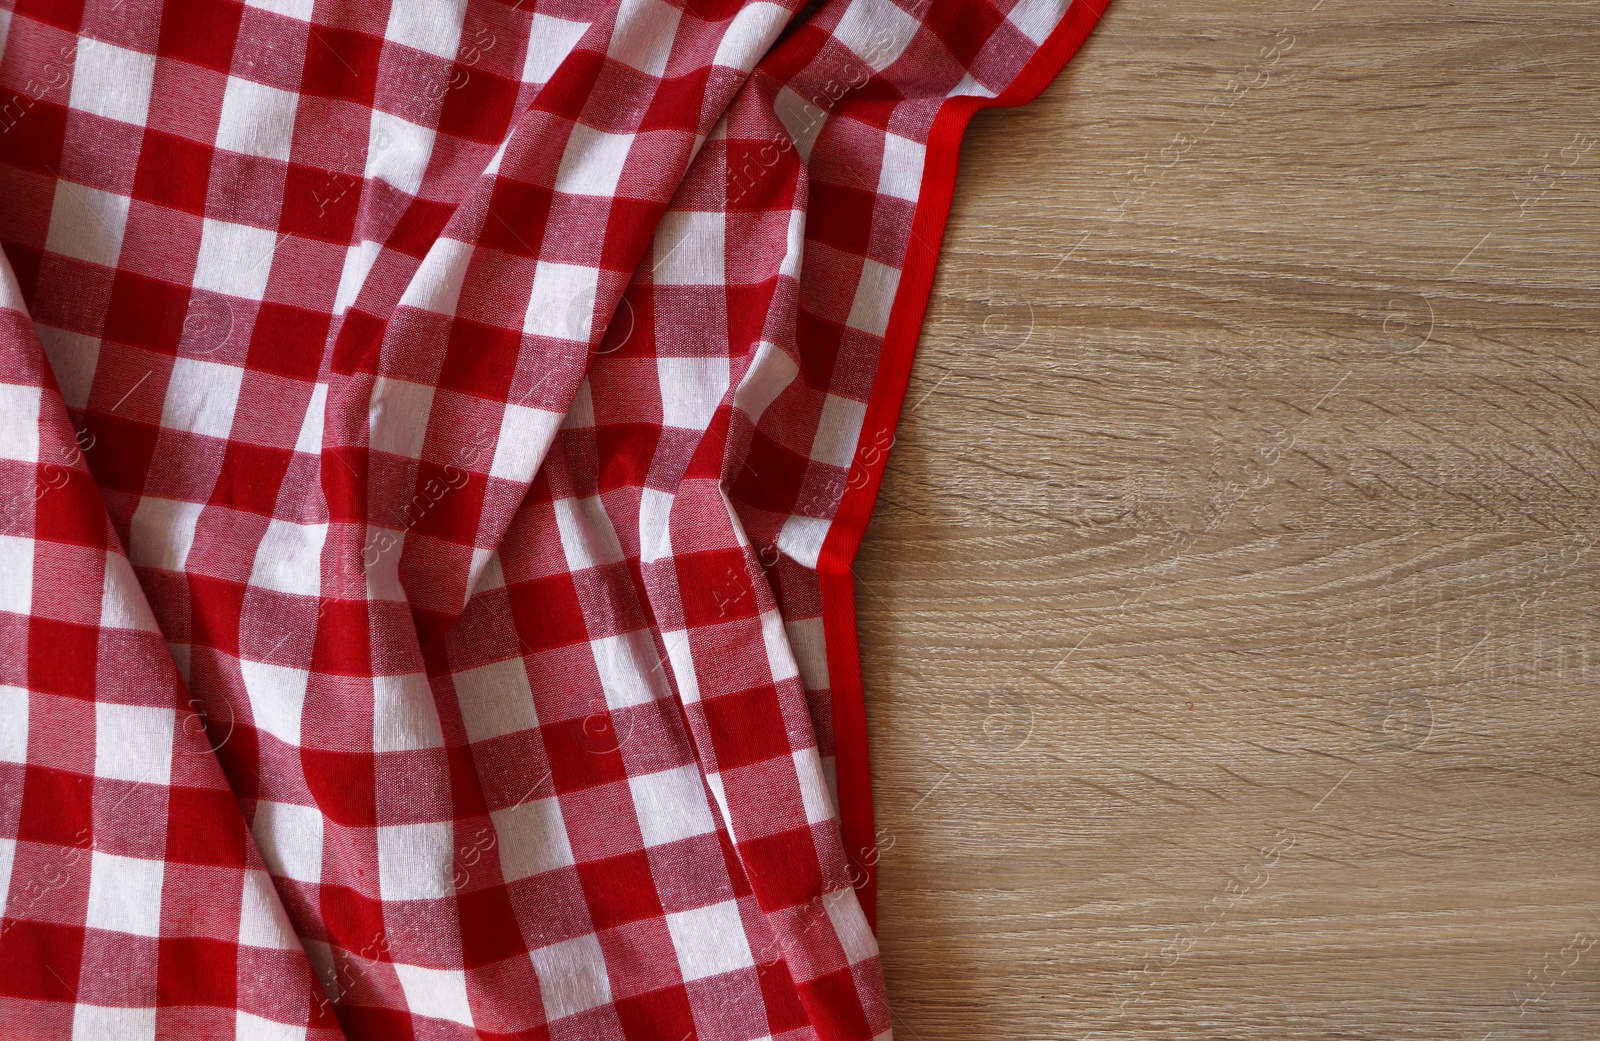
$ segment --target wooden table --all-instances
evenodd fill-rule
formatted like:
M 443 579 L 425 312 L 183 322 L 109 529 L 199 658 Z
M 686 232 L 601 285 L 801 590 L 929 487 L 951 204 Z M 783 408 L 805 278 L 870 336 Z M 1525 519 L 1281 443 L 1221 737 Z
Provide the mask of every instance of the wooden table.
M 951 229 L 879 509 L 856 569 L 882 854 L 881 941 L 901 1041 L 1112 1038 L 1600 1039 L 1600 452 L 1600 350 L 1600 3 L 1156 2 L 1118 0 L 1083 52 L 1034 106 L 980 115 L 968 136 Z

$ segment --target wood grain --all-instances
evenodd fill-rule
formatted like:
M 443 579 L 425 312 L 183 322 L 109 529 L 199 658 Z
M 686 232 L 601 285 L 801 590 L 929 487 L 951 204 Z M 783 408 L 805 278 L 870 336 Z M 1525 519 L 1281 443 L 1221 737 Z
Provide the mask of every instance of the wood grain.
M 980 115 L 969 134 L 945 253 L 878 511 L 856 568 L 881 846 L 880 933 L 898 1035 L 905 1041 L 1098 1038 L 1600 1038 L 1600 506 L 1595 328 L 1600 324 L 1600 3 L 1116 3 L 1084 50 L 1034 106 Z

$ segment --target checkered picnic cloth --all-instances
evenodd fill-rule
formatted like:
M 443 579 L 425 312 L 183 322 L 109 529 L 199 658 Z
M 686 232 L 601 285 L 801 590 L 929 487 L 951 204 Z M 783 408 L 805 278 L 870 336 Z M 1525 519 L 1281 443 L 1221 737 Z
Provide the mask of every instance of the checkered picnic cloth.
M 848 566 L 881 476 L 950 197 L 961 127 L 976 106 L 1027 100 L 1062 66 L 1093 23 L 1099 0 L 733 0 L 247 0 L 9 0 L 0 13 L 0 1038 L 224 1038 L 869 1039 L 891 1030 L 871 918 L 872 834 Z

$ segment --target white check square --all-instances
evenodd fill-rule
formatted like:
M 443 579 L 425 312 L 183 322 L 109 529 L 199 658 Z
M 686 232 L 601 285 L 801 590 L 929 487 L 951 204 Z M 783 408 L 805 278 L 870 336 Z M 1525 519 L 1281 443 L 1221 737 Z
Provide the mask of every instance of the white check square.
M 673 210 L 663 216 L 656 234 L 652 276 L 657 285 L 698 285 L 721 286 L 725 284 L 725 240 L 726 218 L 723 213 Z
M 0 536 L 0 611 L 23 616 L 31 614 L 33 595 L 34 541 L 29 538 L 10 536 Z
M 757 62 L 769 49 L 772 42 L 791 16 L 789 10 L 775 3 L 757 2 L 743 5 L 720 41 L 712 63 L 749 73 Z
M 257 1016 L 240 1009 L 236 1013 L 233 1041 L 305 1041 L 306 1027 L 302 1025 L 293 1025 Z
M 686 982 L 751 967 L 755 965 L 736 903 L 730 900 L 705 907 L 667 914 L 667 924 L 678 958 L 681 974 Z
M 514 882 L 548 871 L 574 865 L 574 859 L 558 800 L 554 797 L 524 801 L 518 805 L 491 813 L 497 836 L 502 875 L 507 882 Z
M 265 871 L 249 869 L 244 872 L 239 919 L 239 942 L 244 945 L 270 949 L 292 950 L 299 944 L 269 876 Z
M 109 1007 L 78 1002 L 73 1005 L 72 1028 L 72 1041 L 154 1041 L 156 1034 L 156 1008 Z
M 26 764 L 29 727 L 29 694 L 27 690 L 16 686 L 0 684 L 0 761 Z
M 824 405 L 813 440 L 810 455 L 813 460 L 846 470 L 852 466 L 859 444 L 866 411 L 866 404 L 855 399 L 829 393 L 825 398 Z
M 278 239 L 275 232 L 251 226 L 206 218 L 202 225 L 201 242 L 194 275 L 194 287 L 245 299 L 260 301 L 264 296 Z
M 299 98 L 297 94 L 237 76 L 229 76 L 225 87 L 216 143 L 218 147 L 243 154 L 285 161 L 290 158 Z
M 561 415 L 555 412 L 511 404 L 505 407 L 490 472 L 491 476 L 518 481 L 529 481 L 545 455 L 561 422 Z
M 301 737 L 301 721 L 309 679 L 308 670 L 242 659 L 239 663 L 253 723 L 257 730 L 267 733 L 288 745 L 299 746 Z
M 72 73 L 72 85 L 69 104 L 72 108 L 122 122 L 141 126 L 145 124 L 150 102 L 156 59 L 154 55 L 128 49 L 86 36 L 80 36 Z
M 322 569 L 321 555 L 328 528 L 328 524 L 305 525 L 273 518 L 269 523 L 266 533 L 257 548 L 249 582 L 253 586 L 299 595 L 314 596 L 320 594 Z
M 150 609 L 149 604 L 130 563 L 124 555 L 113 550 L 106 552 L 102 585 L 100 625 L 108 629 L 135 629 L 158 634 L 159 629 Z
M 580 264 L 553 264 L 540 260 L 533 268 L 533 291 L 528 298 L 528 310 L 522 322 L 523 333 L 587 343 L 594 321 L 595 294 L 600 290 L 600 271 Z
M 383 900 L 422 900 L 446 897 L 454 891 L 454 826 L 448 821 L 377 827 L 376 832 L 380 894 Z
M 375 379 L 369 400 L 368 412 L 371 449 L 411 459 L 421 459 L 434 392 L 431 386 L 380 376 Z
M 467 243 L 447 238 L 441 238 L 434 241 L 400 299 L 400 304 L 447 316 L 455 314 L 466 272 L 473 255 L 474 247 Z
M 164 862 L 125 857 L 94 850 L 91 854 L 89 888 L 85 922 L 88 927 L 150 937 L 160 936 L 160 932 Z
M 98 700 L 95 704 L 96 777 L 165 786 L 170 780 L 176 717 L 175 709 L 120 704 Z
M 609 57 L 654 77 L 659 77 L 665 72 L 681 14 L 680 9 L 661 0 L 621 0 L 616 17 L 616 27 L 607 52 Z
M 581 265 L 572 265 L 539 261 L 535 267 L 535 274 L 523 327 L 526 333 L 579 342 L 588 342 L 592 331 L 593 315 L 598 288 L 599 273 L 597 269 Z
M 39 460 L 39 419 L 42 390 L 38 387 L 6 383 L 0 383 L 0 458 L 32 463 Z
M 243 0 L 246 5 L 308 23 L 312 20 L 315 0 Z
M 168 429 L 185 431 L 226 440 L 230 435 L 244 372 L 241 367 L 179 357 L 174 362 L 161 415 L 161 425 Z
M 69 407 L 81 409 L 86 406 L 92 388 L 102 341 L 97 337 L 61 329 L 36 321 L 35 327 L 55 375 L 64 400 Z
M 509 734 L 530 731 L 538 726 L 531 689 L 522 659 L 518 657 L 477 668 L 453 673 L 453 681 L 469 741 L 478 742 Z
M 395 962 L 393 967 L 397 976 L 409 1010 L 412 1014 L 455 1022 L 470 1028 L 474 1025 L 467 990 L 464 970 L 431 968 Z
M 705 429 L 727 392 L 730 380 L 730 365 L 726 357 L 659 357 L 656 362 L 662 401 L 663 425 L 699 431 Z
M 535 11 L 531 20 L 530 37 L 521 78 L 531 84 L 546 84 L 590 27 L 591 23 L 558 18 Z
M 374 695 L 374 753 L 393 752 L 444 747 L 441 724 L 428 679 L 422 672 L 373 677 Z
M 918 201 L 926 148 L 916 142 L 892 133 L 886 133 L 884 143 L 884 149 L 878 189 L 878 193 L 914 202 Z
M 615 710 L 650 703 L 657 696 L 652 688 L 652 678 L 659 675 L 657 653 L 647 630 L 639 629 L 614 637 L 593 638 L 589 641 L 608 708 Z
M 117 266 L 131 202 L 129 197 L 57 179 L 45 249 L 56 254 L 107 267 Z
M 323 851 L 323 818 L 320 809 L 294 804 L 262 800 L 257 803 L 252 830 L 262 857 L 271 873 L 277 876 L 310 883 L 320 883 Z
M 384 35 L 386 39 L 448 60 L 454 58 L 459 45 L 466 8 L 466 0 L 401 0 L 390 6 L 388 20 Z
M 204 508 L 203 504 L 147 496 L 141 498 L 131 520 L 128 553 L 131 563 L 137 567 L 148 567 L 171 571 L 182 571 L 195 539 L 198 520 Z
M 679 768 L 627 778 L 641 829 L 644 844 L 647 848 L 714 832 L 715 823 L 698 767 L 691 764 Z
M 562 497 L 554 501 L 553 510 L 565 558 L 570 571 L 577 572 L 603 565 L 621 562 L 623 557 L 622 549 L 603 503 L 597 495 L 578 499 Z
M 609 1003 L 611 994 L 604 954 L 596 936 L 589 934 L 529 952 L 539 981 L 541 995 L 547 1020 L 554 1021 Z
M 847 322 L 850 327 L 880 337 L 884 334 L 900 276 L 899 270 L 868 259 L 863 262 L 862 277 Z
M 614 134 L 590 128 L 580 123 L 574 125 L 557 172 L 555 190 L 567 194 L 609 197 L 614 195 L 631 148 L 634 136 L 630 134 Z
M 366 177 L 381 179 L 408 194 L 418 195 L 434 146 L 436 133 L 432 128 L 421 126 L 380 110 L 372 110 L 367 153 Z M 407 6 L 403 1 L 390 8 L 392 12 Z

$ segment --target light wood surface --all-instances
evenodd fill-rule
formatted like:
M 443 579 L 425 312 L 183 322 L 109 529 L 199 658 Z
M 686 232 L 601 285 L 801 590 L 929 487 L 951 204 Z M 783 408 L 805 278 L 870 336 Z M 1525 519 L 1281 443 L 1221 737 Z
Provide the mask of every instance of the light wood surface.
M 900 1039 L 1600 1039 L 1600 452 L 1600 350 L 1600 3 L 1117 2 L 1064 75 L 1030 108 L 981 114 L 969 134 L 946 249 L 879 507 L 856 569 L 882 858 L 879 932 Z

